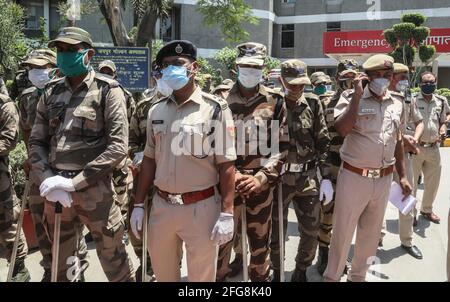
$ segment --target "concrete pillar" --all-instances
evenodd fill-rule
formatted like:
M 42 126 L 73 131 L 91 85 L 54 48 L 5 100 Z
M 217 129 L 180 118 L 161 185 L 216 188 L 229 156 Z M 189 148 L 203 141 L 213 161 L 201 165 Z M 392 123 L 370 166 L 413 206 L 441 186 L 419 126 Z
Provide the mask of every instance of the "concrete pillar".
M 43 0 L 43 16 L 45 20 L 44 34 L 48 36 L 50 35 L 50 7 L 49 0 Z
M 439 66 L 437 58 L 433 60 L 432 67 L 432 72 L 437 78 L 438 76 L 438 68 Z

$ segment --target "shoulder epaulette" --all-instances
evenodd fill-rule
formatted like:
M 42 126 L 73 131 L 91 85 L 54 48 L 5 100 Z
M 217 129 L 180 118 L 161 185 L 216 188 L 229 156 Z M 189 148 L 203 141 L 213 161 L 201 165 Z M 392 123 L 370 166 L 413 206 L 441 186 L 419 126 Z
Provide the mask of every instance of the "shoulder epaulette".
M 218 104 L 222 110 L 226 110 L 228 108 L 228 104 L 227 101 L 218 96 L 203 92 L 202 91 L 202 96 L 209 100 L 210 100 Z
M 120 87 L 120 86 L 119 82 L 114 79 L 108 77 L 100 73 L 95 72 L 95 78 L 101 81 L 106 82 L 109 86 L 111 88 Z

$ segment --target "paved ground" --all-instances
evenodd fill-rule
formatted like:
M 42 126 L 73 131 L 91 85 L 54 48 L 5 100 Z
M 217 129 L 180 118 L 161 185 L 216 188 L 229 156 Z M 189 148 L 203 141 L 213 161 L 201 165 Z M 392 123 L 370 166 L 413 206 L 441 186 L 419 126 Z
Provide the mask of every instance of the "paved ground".
M 367 279 L 371 281 L 435 281 L 440 282 L 446 280 L 446 265 L 447 231 L 450 189 L 450 148 L 442 148 L 441 152 L 443 167 L 441 182 L 435 205 L 435 211 L 442 219 L 440 224 L 433 224 L 419 217 L 419 222 L 414 231 L 415 244 L 421 249 L 424 255 L 424 260 L 417 260 L 406 254 L 400 247 L 398 236 L 398 212 L 390 203 L 386 212 L 387 228 L 387 233 L 384 240 L 384 246 L 378 250 L 377 255 L 380 259 L 380 263 L 371 267 Z M 299 239 L 295 213 L 291 208 L 289 212 L 288 239 L 286 246 L 286 278 L 288 281 L 295 264 L 294 260 Z M 89 244 L 89 251 L 91 262 L 86 274 L 86 281 L 106 281 L 106 278 L 100 266 L 93 244 Z M 32 281 L 40 281 L 43 271 L 39 264 L 41 257 L 39 252 L 33 251 L 28 257 L 26 263 L 31 272 Z M 315 263 L 308 271 L 308 278 L 312 281 L 322 281 L 321 276 L 317 273 Z M 0 264 L 0 280 L 5 280 L 7 272 L 6 260 L 1 259 Z M 186 262 L 183 258 L 182 271 L 183 280 L 186 280 Z M 129 244 L 128 246 L 134 265 L 139 264 Z M 239 276 L 229 281 L 239 281 L 243 278 Z M 421 188 L 418 193 L 420 199 L 422 192 Z

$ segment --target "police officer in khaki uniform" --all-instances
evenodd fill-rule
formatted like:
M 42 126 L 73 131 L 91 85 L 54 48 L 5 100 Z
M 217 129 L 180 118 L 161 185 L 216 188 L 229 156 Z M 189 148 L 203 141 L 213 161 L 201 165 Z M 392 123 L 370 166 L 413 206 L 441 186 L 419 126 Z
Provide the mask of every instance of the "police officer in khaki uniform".
M 73 269 L 77 255 L 79 239 L 82 235 L 77 226 L 81 223 L 87 226 L 94 240 L 101 265 L 109 281 L 135 281 L 134 274 L 129 257 L 122 242 L 124 226 L 114 191 L 111 178 L 114 168 L 126 157 L 128 150 L 128 125 L 124 95 L 117 81 L 96 73 L 90 66 L 89 62 L 95 52 L 92 48 L 92 41 L 89 33 L 78 27 L 66 27 L 61 29 L 55 40 L 49 41 L 49 48 L 57 47 L 57 65 L 65 76 L 44 91 L 38 103 L 35 122 L 30 137 L 30 159 L 32 167 L 30 177 L 38 184 L 41 196 L 46 198 L 44 213 L 48 228 L 48 233 L 52 242 L 55 225 L 55 203 L 58 202 L 64 206 L 61 216 L 60 250 L 57 281 L 76 280 L 78 269 Z
M 392 181 L 392 173 L 395 167 L 398 172 L 402 189 L 405 196 L 409 195 L 412 190 L 406 178 L 403 157 L 404 153 L 401 134 L 401 126 L 403 115 L 403 102 L 387 90 L 393 75 L 393 58 L 386 55 L 374 55 L 365 62 L 363 67 L 367 73 L 357 76 L 354 81 L 354 90 L 344 92 L 335 109 L 335 126 L 338 132 L 346 138 L 340 152 L 343 164 L 337 182 L 332 236 L 328 264 L 324 277 L 326 281 L 339 281 L 344 268 L 355 230 L 357 228 L 355 248 L 355 255 L 352 261 L 352 268 L 349 277 L 351 281 L 364 281 L 366 273 L 375 255 Z M 370 81 L 364 89 L 362 84 L 363 80 Z
M 403 101 L 405 117 L 402 127 L 404 148 L 405 152 L 404 157 L 406 173 L 409 183 L 414 185 L 415 181 L 413 175 L 412 154 L 417 154 L 417 145 L 424 129 L 424 125 L 422 116 L 419 111 L 417 104 L 411 97 L 409 90 L 409 69 L 406 65 L 398 63 L 394 63 L 394 75 L 389 88 L 390 92 Z M 422 254 L 418 247 L 413 244 L 413 236 L 414 210 L 404 216 L 399 210 L 399 219 L 398 223 L 401 246 L 406 251 L 412 256 L 418 259 L 422 259 Z M 399 180 L 397 171 L 394 174 L 394 179 L 397 183 Z
M 413 163 L 414 179 L 418 179 L 419 175 L 423 172 L 424 188 L 420 213 L 424 218 L 435 223 L 439 223 L 440 219 L 433 211 L 433 205 L 439 186 L 441 174 L 441 161 L 439 149 L 440 144 L 446 133 L 446 124 L 447 116 L 450 112 L 449 106 L 446 97 L 435 94 L 437 83 L 436 78 L 431 72 L 424 72 L 421 77 L 421 90 L 414 98 L 423 117 L 424 123 L 424 130 L 419 142 L 419 153 L 413 156 Z M 414 187 L 415 195 L 417 191 L 417 182 L 415 182 Z
M 181 245 L 185 242 L 187 253 L 188 277 L 189 281 L 215 282 L 218 246 L 232 240 L 233 232 L 234 163 L 236 157 L 234 145 L 234 125 L 228 105 L 223 99 L 203 92 L 195 83 L 195 78 L 198 68 L 196 47 L 189 41 L 175 40 L 164 46 L 157 54 L 157 64 L 162 67 L 163 80 L 173 91 L 172 95 L 161 99 L 151 107 L 148 114 L 147 133 L 147 140 L 140 172 L 134 207 L 130 223 L 134 234 L 139 238 L 144 214 L 143 203 L 150 187 L 154 184 L 156 193 L 153 199 L 149 222 L 148 247 L 157 281 L 180 281 Z

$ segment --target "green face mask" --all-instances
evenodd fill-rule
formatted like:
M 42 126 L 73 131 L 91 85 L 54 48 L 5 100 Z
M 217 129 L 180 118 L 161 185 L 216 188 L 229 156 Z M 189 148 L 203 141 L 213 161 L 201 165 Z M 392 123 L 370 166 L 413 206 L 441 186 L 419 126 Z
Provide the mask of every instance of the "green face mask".
M 327 92 L 326 86 L 322 85 L 318 85 L 320 86 L 316 86 L 314 89 L 314 93 L 317 95 L 320 95 L 325 94 L 326 90 Z
M 87 72 L 89 68 L 89 64 L 85 65 L 84 62 L 84 58 L 89 50 L 87 49 L 80 52 L 57 52 L 57 65 L 65 76 L 72 77 L 78 76 Z

